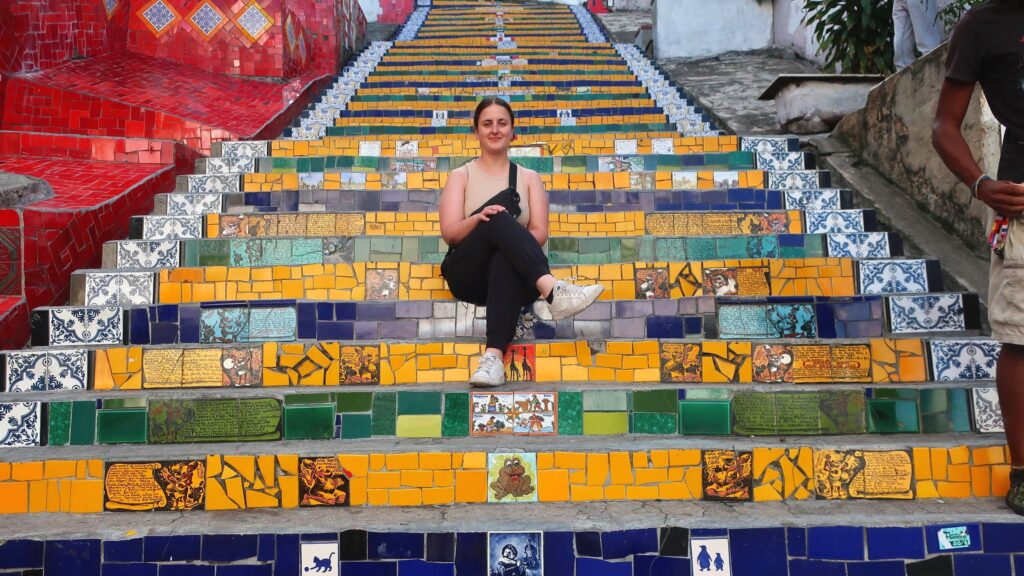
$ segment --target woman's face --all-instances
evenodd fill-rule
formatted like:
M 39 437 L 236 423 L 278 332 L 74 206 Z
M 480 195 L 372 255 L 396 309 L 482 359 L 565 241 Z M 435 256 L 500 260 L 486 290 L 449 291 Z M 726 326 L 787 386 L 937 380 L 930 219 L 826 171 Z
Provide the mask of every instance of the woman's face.
M 476 127 L 476 133 L 481 145 L 482 150 L 494 153 L 505 153 L 514 139 L 514 130 L 510 113 L 501 105 L 491 105 L 484 109 L 480 115 Z

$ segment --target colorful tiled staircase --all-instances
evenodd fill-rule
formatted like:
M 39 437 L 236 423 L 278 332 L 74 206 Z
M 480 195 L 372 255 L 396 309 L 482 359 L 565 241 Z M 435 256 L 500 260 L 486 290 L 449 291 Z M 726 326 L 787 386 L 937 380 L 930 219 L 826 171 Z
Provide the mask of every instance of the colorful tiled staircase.
M 587 10 L 567 6 L 437 0 L 416 10 L 392 41 L 370 45 L 278 141 L 223 142 L 148 215 L 134 218 L 131 238 L 106 244 L 102 269 L 74 273 L 69 306 L 33 310 L 31 349 L 4 352 L 0 432 L 0 512 L 23 538 L 0 544 L 0 575 L 42 568 L 54 574 L 194 574 L 297 575 L 311 571 L 311 556 L 334 552 L 329 574 L 488 574 L 508 530 L 540 533 L 545 574 L 688 574 L 704 565 L 697 546 L 726 547 L 726 574 L 943 574 L 1024 565 L 1024 533 L 996 498 L 1006 493 L 1009 468 L 993 381 L 999 345 L 982 337 L 978 296 L 945 290 L 938 261 L 905 256 L 899 234 L 886 232 L 790 138 L 723 135 L 686 94 L 630 45 L 612 45 Z M 447 173 L 477 153 L 469 118 L 478 98 L 502 93 L 517 111 L 515 161 L 540 173 L 553 207 L 548 253 L 556 275 L 605 285 L 601 301 L 573 319 L 546 323 L 525 309 L 507 364 L 508 386 L 494 391 L 472 391 L 466 383 L 483 346 L 485 309 L 454 301 L 437 269 L 445 250 L 435 207 Z M 509 479 L 518 464 L 529 478 Z

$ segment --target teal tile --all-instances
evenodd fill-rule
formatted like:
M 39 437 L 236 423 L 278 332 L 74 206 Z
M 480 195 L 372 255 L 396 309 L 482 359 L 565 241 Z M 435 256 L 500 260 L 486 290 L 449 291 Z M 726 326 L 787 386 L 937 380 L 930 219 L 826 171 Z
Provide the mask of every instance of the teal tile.
M 134 409 L 99 410 L 97 416 L 97 444 L 145 444 L 147 439 L 147 409 Z
M 371 414 L 346 413 L 341 415 L 341 439 L 350 439 L 369 438 L 371 435 Z
M 570 391 L 568 392 L 563 391 L 558 393 L 558 431 L 560 435 L 579 435 L 583 434 L 583 401 L 581 392 Z
M 397 415 L 440 415 L 442 412 L 441 406 L 442 392 L 399 391 L 397 394 Z
M 378 436 L 394 436 L 396 429 L 396 394 L 393 392 L 375 392 L 373 401 L 372 412 L 372 423 L 371 430 L 373 435 Z
M 655 258 L 659 261 L 687 261 L 687 254 L 683 238 L 665 238 L 655 240 Z
M 682 400 L 679 404 L 679 433 L 687 435 L 730 435 L 731 429 L 730 402 L 726 400 L 706 401 Z
M 971 432 L 971 420 L 968 395 L 969 391 L 965 389 L 929 389 L 920 391 L 920 398 L 919 402 L 923 433 Z
M 634 412 L 642 412 L 675 414 L 677 410 L 678 395 L 678 391 L 674 389 L 665 389 L 663 390 L 639 390 L 632 393 L 632 408 Z
M 582 254 L 597 254 L 608 253 L 611 248 L 609 238 L 581 238 L 579 241 L 579 252 Z
M 702 237 L 698 238 L 689 238 L 685 239 L 686 253 L 689 261 L 699 261 L 713 259 L 717 259 L 716 248 L 714 238 Z
M 369 412 L 372 410 L 373 392 L 340 392 L 334 394 L 335 401 L 338 413 L 350 413 Z
M 660 434 L 665 435 L 678 433 L 678 427 L 677 416 L 675 412 L 669 413 L 634 412 L 632 432 L 638 434 Z
M 749 257 L 748 252 L 747 242 L 745 237 L 740 236 L 736 237 L 726 237 L 717 239 L 717 257 L 723 259 L 740 259 Z
M 878 399 L 873 398 L 868 401 L 868 433 L 915 433 L 920 431 L 917 406 L 916 402 L 908 400 Z
M 284 440 L 303 439 L 329 439 L 334 438 L 335 428 L 335 403 L 315 404 L 285 405 L 284 410 Z
M 469 409 L 469 393 L 455 392 L 444 394 L 444 416 L 442 424 L 442 435 L 445 437 L 463 437 L 469 435 L 470 418 Z

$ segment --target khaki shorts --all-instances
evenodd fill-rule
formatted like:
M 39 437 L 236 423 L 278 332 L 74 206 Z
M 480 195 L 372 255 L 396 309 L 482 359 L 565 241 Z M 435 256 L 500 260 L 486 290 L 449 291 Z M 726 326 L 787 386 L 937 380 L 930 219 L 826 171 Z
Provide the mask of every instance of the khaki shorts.
M 992 330 L 992 338 L 1003 343 L 1020 345 L 1024 345 L 1024 219 L 1016 218 L 1010 222 L 1005 248 L 1005 258 L 1002 259 L 995 255 L 991 255 L 989 282 L 989 320 Z

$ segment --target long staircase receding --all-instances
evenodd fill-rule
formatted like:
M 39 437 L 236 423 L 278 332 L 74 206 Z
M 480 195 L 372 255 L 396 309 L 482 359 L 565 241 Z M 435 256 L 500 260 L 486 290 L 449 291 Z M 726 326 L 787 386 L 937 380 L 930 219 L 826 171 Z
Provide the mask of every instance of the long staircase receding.
M 69 305 L 31 311 L 31 348 L 4 352 L 0 418 L 0 509 L 7 526 L 0 542 L 0 574 L 167 575 L 488 575 L 508 543 L 530 576 L 529 542 L 548 576 L 699 574 L 816 575 L 1008 575 L 1024 573 L 1024 524 L 1002 506 L 1010 469 L 994 382 L 999 345 L 983 336 L 978 296 L 946 289 L 939 261 L 907 255 L 899 234 L 880 230 L 876 219 L 790 138 L 725 135 L 693 101 L 632 45 L 612 44 L 589 11 L 560 5 L 435 0 L 415 10 L 391 42 L 375 42 L 358 55 L 279 140 L 221 142 L 173 192 L 157 196 L 155 213 L 132 219 L 130 238 L 105 244 L 102 267 L 72 274 Z M 466 384 L 484 345 L 485 309 L 454 301 L 438 271 L 447 246 L 440 239 L 437 204 L 447 173 L 478 153 L 469 118 L 484 95 L 504 96 L 517 111 L 514 161 L 540 173 L 552 205 L 549 256 L 555 275 L 606 286 L 600 301 L 574 318 L 547 323 L 525 308 L 506 362 L 507 386 L 480 392 Z

